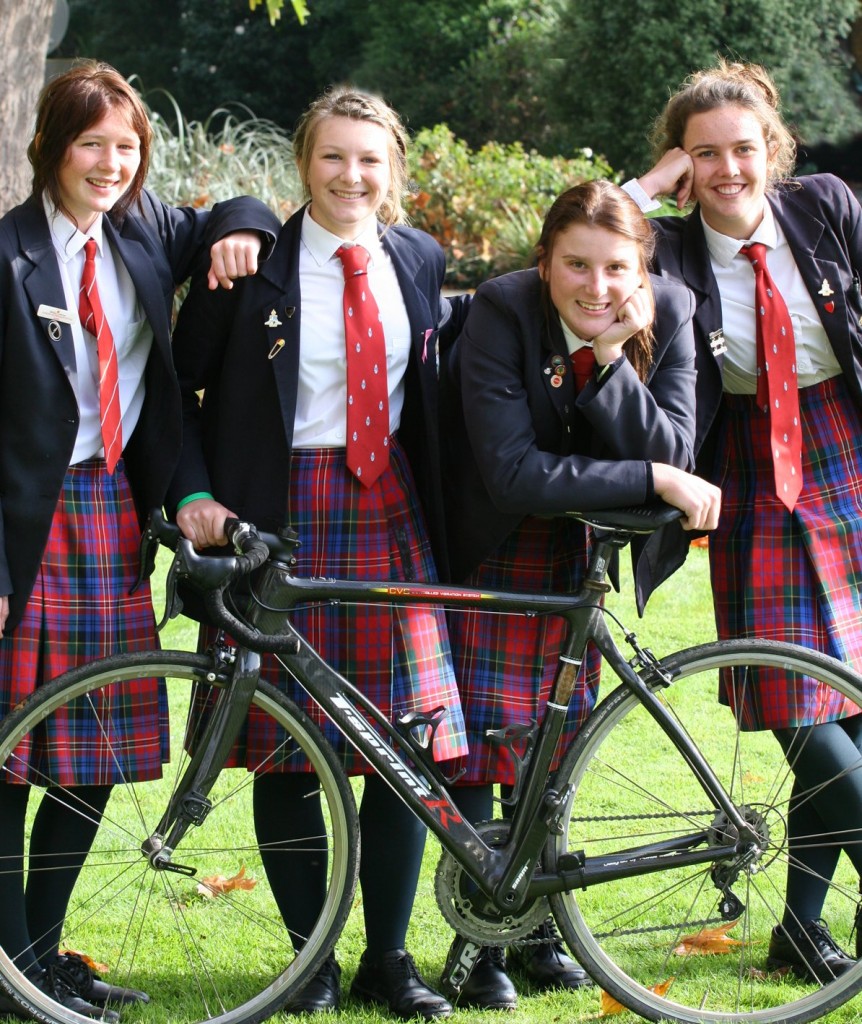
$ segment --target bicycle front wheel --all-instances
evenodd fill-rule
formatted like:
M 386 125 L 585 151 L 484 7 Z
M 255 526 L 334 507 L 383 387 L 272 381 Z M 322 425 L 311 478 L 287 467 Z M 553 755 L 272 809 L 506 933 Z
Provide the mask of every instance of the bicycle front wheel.
M 744 858 L 711 860 L 687 867 L 670 863 L 671 849 L 705 850 L 733 843 L 733 827 L 707 796 L 697 776 L 640 701 L 624 686 L 616 690 L 596 709 L 571 747 L 558 771 L 558 784 L 573 786 L 560 833 L 550 841 L 546 867 L 553 871 L 564 854 L 614 860 L 613 854 L 651 846 L 653 865 L 664 859 L 667 868 L 550 897 L 559 928 L 583 965 L 601 986 L 603 1000 L 616 1000 L 646 1019 L 703 1022 L 755 1021 L 778 1024 L 812 1021 L 846 1002 L 862 988 L 862 961 L 839 977 L 813 981 L 785 967 L 771 970 L 767 963 L 772 929 L 783 920 L 788 868 L 794 864 L 827 893 L 823 913 L 839 946 L 851 950 L 859 900 L 859 879 L 835 835 L 816 828 L 789 841 L 788 816 L 794 777 L 772 732 L 740 730 L 730 709 L 717 703 L 719 675 L 743 687 L 753 668 L 768 667 L 821 682 L 824 690 L 837 691 L 862 707 L 862 678 L 838 662 L 792 645 L 744 640 L 704 645 L 665 658 L 660 666 L 671 682 L 667 686 L 649 669 L 641 674 L 707 761 L 757 838 Z M 792 805 L 803 807 L 817 795 L 796 789 Z M 862 822 L 848 823 L 848 830 L 862 828 Z
M 73 950 L 92 960 L 107 983 L 145 991 L 152 1001 L 122 1006 L 123 1024 L 196 1024 L 211 1020 L 224 1024 L 245 1024 L 266 1019 L 301 988 L 329 952 L 343 926 L 351 904 L 358 867 L 358 821 L 351 787 L 330 745 L 304 713 L 272 686 L 260 681 L 252 704 L 276 742 L 253 768 L 260 773 L 303 760 L 313 768 L 322 809 L 323 831 L 278 851 L 285 872 L 310 855 L 327 866 L 320 915 L 307 935 L 290 937 L 268 885 L 255 835 L 251 798 L 254 773 L 246 768 L 223 768 L 209 796 L 212 806 L 200 824 L 191 827 L 171 857 L 183 872 L 153 866 L 142 846 L 152 836 L 186 767 L 203 705 L 228 683 L 229 669 L 216 668 L 212 657 L 176 651 L 152 652 L 107 658 L 72 671 L 41 688 L 3 723 L 0 733 L 0 783 L 29 787 L 28 823 L 24 851 L 27 890 L 42 885 L 56 866 L 57 852 L 31 837 L 31 824 L 45 801 L 63 801 L 73 813 L 98 818 L 71 786 L 58 785 L 37 755 L 43 721 L 58 711 L 84 707 L 103 747 L 111 748 L 117 689 L 113 684 L 151 676 L 166 678 L 170 719 L 170 757 L 158 780 L 115 783 L 62 924 L 61 949 Z M 18 969 L 20 959 L 0 949 L 0 982 L 40 1016 L 65 1024 L 80 1024 L 82 1018 L 49 999 Z M 117 746 L 109 758 L 122 777 L 135 755 Z

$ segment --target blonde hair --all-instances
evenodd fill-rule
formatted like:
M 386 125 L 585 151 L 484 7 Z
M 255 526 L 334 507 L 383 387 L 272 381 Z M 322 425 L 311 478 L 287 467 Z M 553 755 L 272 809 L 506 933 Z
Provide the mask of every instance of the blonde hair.
M 652 129 L 651 138 L 655 159 L 659 158 L 671 149 L 682 146 L 688 122 L 691 116 L 728 106 L 738 106 L 750 111 L 760 123 L 769 155 L 768 182 L 769 187 L 790 177 L 796 161 L 796 144 L 780 113 L 780 96 L 774 81 L 764 67 L 754 64 L 728 61 L 721 57 L 715 66 L 692 74 L 671 98 Z
M 403 206 L 408 181 L 407 158 L 408 136 L 397 113 L 378 96 L 358 91 L 349 86 L 333 86 L 310 105 L 298 121 L 293 138 L 294 152 L 306 200 L 310 199 L 308 180 L 312 152 L 322 122 L 327 118 L 341 117 L 373 123 L 385 129 L 389 136 L 390 189 L 378 212 L 378 218 L 385 226 L 406 223 L 407 219 Z

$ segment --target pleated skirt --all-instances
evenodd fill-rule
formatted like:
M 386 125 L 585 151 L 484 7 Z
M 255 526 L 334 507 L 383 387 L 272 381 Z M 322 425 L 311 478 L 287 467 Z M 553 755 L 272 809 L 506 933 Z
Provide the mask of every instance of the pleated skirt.
M 720 523 L 708 542 L 718 638 L 753 637 L 790 641 L 833 656 L 862 670 L 862 418 L 841 376 L 799 391 L 803 435 L 803 489 L 792 514 L 775 496 L 767 416 L 757 407 L 753 396 L 726 395 L 719 459 L 722 508 Z M 815 724 L 859 713 L 856 705 L 810 679 L 791 679 L 775 668 L 747 674 L 742 685 L 723 678 L 720 699 L 731 706 L 745 729 L 769 729 Z
M 158 648 L 158 642 L 148 582 L 130 594 L 138 574 L 140 529 L 122 460 L 111 476 L 100 458 L 72 465 L 67 472 L 41 564 L 21 622 L 0 643 L 0 718 L 4 716 L 38 687 L 70 669 L 102 656 Z M 97 785 L 158 778 L 168 757 L 167 698 L 163 680 L 143 678 L 109 686 L 96 695 L 79 699 L 47 718 L 14 755 L 15 770 L 6 773 L 6 781 L 40 784 Z

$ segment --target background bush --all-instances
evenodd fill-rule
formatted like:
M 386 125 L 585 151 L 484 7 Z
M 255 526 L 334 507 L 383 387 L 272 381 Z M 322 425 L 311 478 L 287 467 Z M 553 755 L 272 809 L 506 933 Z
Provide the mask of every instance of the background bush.
M 474 286 L 489 277 L 528 265 L 547 208 L 562 190 L 584 180 L 612 176 L 611 168 L 587 149 L 571 157 L 546 157 L 517 143 L 489 142 L 474 152 L 463 140 L 457 139 L 445 124 L 418 132 L 411 149 L 411 172 L 415 187 L 407 207 L 412 223 L 433 235 L 446 249 L 450 283 L 457 286 Z

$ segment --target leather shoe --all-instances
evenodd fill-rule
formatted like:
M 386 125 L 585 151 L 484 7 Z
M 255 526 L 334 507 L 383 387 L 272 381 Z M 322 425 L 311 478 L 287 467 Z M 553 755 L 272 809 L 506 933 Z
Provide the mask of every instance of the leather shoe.
M 386 1005 L 390 1012 L 404 1020 L 410 1020 L 418 1016 L 428 1021 L 450 1016 L 453 1007 L 444 997 L 429 987 L 421 977 L 411 955 L 405 949 L 395 949 L 374 958 L 370 957 L 367 950 L 363 952 L 351 989 L 351 995 L 360 1001 Z
M 289 1014 L 328 1012 L 337 1010 L 340 1004 L 341 990 L 340 986 L 341 968 L 331 954 L 295 997 L 285 1004 L 282 1011 Z
M 843 974 L 857 962 L 841 949 L 834 940 L 825 921 L 821 920 L 812 920 L 788 927 L 776 926 L 771 934 L 767 960 L 767 970 L 772 971 L 788 968 L 800 978 L 825 983 Z
M 491 946 L 480 949 L 469 975 L 457 993 L 444 983 L 443 987 L 444 993 L 454 1006 L 491 1010 L 514 1010 L 517 1005 L 517 994 L 514 986 L 506 971 L 506 954 L 502 947 Z M 461 941 L 457 936 L 452 946 Z
M 509 968 L 520 970 L 537 990 L 559 989 L 579 989 L 593 984 L 592 980 L 579 964 L 567 954 L 551 918 L 533 931 L 523 943 L 514 943 L 509 949 L 508 962 Z
M 149 1003 L 150 997 L 144 992 L 129 988 L 111 985 L 103 980 L 89 965 L 84 959 L 76 954 L 67 952 L 58 955 L 53 962 L 53 967 L 61 969 L 67 980 L 74 985 L 75 990 L 81 998 L 94 1005 L 144 1003 Z
M 41 976 L 36 980 L 36 984 L 51 998 L 67 1009 L 85 1016 L 97 1019 L 105 1024 L 115 1024 L 119 1019 L 119 1014 L 112 1010 L 91 1003 L 79 995 L 73 975 L 61 966 L 53 964 L 44 970 Z

